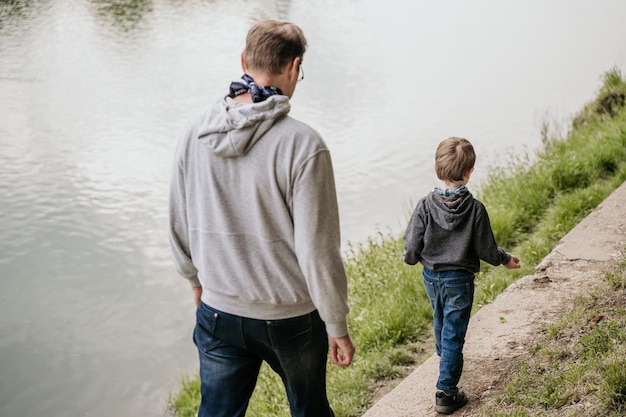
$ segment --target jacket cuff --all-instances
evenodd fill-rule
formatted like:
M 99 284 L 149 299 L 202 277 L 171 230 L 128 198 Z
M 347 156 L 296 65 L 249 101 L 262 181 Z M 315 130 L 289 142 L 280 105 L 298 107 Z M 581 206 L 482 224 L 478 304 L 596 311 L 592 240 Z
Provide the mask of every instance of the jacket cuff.
M 511 259 L 512 255 L 508 253 L 505 252 L 504 255 L 503 259 L 501 263 L 503 265 L 505 265 L 509 263 Z
M 348 329 L 347 322 L 343 321 L 345 322 L 333 323 L 326 323 L 326 329 L 327 333 L 329 336 L 337 338 L 342 337 L 348 335 Z
M 185 277 L 190 283 L 192 287 L 201 287 L 201 284 L 199 280 L 197 275 L 193 275 L 192 277 Z

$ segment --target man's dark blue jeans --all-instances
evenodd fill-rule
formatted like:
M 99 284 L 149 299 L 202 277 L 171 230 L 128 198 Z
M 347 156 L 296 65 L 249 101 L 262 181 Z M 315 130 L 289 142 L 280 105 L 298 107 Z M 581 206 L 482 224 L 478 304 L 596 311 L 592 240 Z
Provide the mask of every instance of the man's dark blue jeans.
M 440 358 L 439 376 L 436 388 L 452 395 L 458 392 L 458 383 L 461 376 L 463 365 L 463 347 L 471 312 L 474 294 L 474 274 L 467 271 L 446 271 L 436 272 L 423 267 L 423 278 L 426 292 L 430 300 L 433 310 L 434 330 L 437 354 Z
M 202 396 L 198 417 L 243 417 L 256 384 L 262 362 L 266 361 L 280 376 L 285 386 L 292 417 L 335 417 L 328 403 L 326 391 L 326 368 L 328 349 L 328 339 L 324 324 L 317 311 L 298 317 L 280 320 L 258 320 L 227 314 L 200 303 L 196 313 L 197 321 L 194 333 L 194 342 L 198 348 L 200 361 L 201 392 Z

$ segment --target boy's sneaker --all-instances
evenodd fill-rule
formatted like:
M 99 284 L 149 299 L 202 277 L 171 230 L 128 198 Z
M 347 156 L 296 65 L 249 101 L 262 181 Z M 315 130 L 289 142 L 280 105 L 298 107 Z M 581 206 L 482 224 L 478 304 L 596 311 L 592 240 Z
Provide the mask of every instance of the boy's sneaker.
M 436 393 L 436 399 L 435 412 L 442 414 L 451 414 L 465 405 L 468 401 L 467 397 L 463 392 L 459 390 L 457 394 L 450 395 L 439 389 Z

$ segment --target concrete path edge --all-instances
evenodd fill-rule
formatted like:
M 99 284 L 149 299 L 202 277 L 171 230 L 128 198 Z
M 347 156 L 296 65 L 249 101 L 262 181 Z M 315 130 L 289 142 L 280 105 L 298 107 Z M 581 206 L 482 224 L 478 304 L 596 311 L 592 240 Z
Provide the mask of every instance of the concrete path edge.
M 468 395 L 471 404 L 481 397 L 488 394 L 496 382 L 501 378 L 502 372 L 510 363 L 528 351 L 530 336 L 541 331 L 545 324 L 554 322 L 576 297 L 587 292 L 603 281 L 605 273 L 615 266 L 624 255 L 626 244 L 626 181 L 561 240 L 538 266 L 533 274 L 521 278 L 511 285 L 490 304 L 483 307 L 471 317 L 464 350 L 465 364 L 462 378 L 459 385 Z M 376 402 L 362 417 L 373 417 L 437 416 L 434 410 L 434 396 L 439 364 L 438 355 L 433 355 L 401 382 L 389 393 Z M 471 407 L 466 406 L 454 414 L 465 415 Z M 471 390 L 465 389 L 464 384 L 472 386 Z

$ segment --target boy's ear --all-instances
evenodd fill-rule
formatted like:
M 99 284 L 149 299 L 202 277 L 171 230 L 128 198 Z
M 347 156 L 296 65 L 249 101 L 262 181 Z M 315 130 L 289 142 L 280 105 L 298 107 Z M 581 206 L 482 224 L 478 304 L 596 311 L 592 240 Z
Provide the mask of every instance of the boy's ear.
M 466 177 L 468 178 L 470 177 L 474 170 L 474 167 L 473 167 L 467 172 Z

